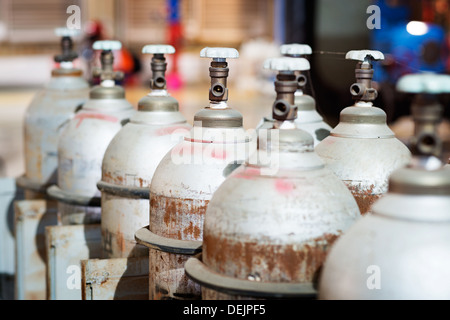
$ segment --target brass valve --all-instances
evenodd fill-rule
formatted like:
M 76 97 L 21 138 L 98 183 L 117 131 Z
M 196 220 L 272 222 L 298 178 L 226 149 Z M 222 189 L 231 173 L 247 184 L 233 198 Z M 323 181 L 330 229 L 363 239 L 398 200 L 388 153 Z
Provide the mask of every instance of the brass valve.
M 59 28 L 55 28 L 55 34 L 61 38 L 61 54 L 55 55 L 54 60 L 55 62 L 60 63 L 67 62 L 71 62 L 77 58 L 78 54 L 74 51 L 73 46 L 74 48 L 72 37 L 79 35 L 80 31 L 75 29 Z
M 384 60 L 384 55 L 380 51 L 368 50 L 351 50 L 346 55 L 346 59 L 350 60 L 354 60 L 358 61 L 355 72 L 356 79 L 356 83 L 352 84 L 350 88 L 350 92 L 355 100 L 360 101 L 368 102 L 373 101 L 377 98 L 378 94 L 375 88 L 372 87 L 373 72 L 372 63 L 374 61 Z
M 309 62 L 303 58 L 282 57 L 278 58 L 267 59 L 264 64 L 264 68 L 278 71 L 274 85 L 277 96 L 272 108 L 273 119 L 280 121 L 291 120 L 295 120 L 297 117 L 297 112 L 298 108 L 294 105 L 295 97 L 295 93 L 298 87 L 298 78 L 294 71 L 310 70 Z
M 105 40 L 101 41 L 96 41 L 93 45 L 93 50 L 102 50 L 100 59 L 101 63 L 101 68 L 95 68 L 93 71 L 93 78 L 100 78 L 102 85 L 113 85 L 117 81 L 123 80 L 124 76 L 123 72 L 119 71 L 114 71 L 113 66 L 114 60 L 114 56 L 112 51 L 116 50 L 120 50 L 122 46 L 119 41 Z

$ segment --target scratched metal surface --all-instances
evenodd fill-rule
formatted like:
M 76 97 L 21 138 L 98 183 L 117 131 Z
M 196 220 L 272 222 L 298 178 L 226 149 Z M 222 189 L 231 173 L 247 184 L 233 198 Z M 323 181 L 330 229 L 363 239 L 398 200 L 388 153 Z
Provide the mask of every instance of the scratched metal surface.
M 81 260 L 101 257 L 101 234 L 100 225 L 91 224 L 91 225 L 51 226 L 46 227 L 47 265 L 47 300 L 81 300 Z

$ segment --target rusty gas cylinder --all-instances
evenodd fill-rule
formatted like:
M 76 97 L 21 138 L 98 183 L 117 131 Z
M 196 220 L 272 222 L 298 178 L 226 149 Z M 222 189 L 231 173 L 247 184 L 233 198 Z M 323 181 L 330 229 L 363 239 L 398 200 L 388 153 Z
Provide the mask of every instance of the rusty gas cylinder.
M 309 64 L 307 60 L 284 57 L 266 60 L 264 67 L 279 71 L 275 84 L 277 97 L 273 105 L 274 126 L 265 133 L 260 132 L 258 153 L 230 175 L 215 192 L 207 209 L 204 225 L 204 238 L 201 262 L 192 257 L 186 265 L 186 272 L 202 285 L 203 299 L 294 298 L 315 296 L 315 281 L 331 244 L 361 216 L 354 198 L 344 183 L 329 170 L 314 150 L 314 139 L 308 132 L 297 128 L 295 121 L 297 111 L 293 101 L 297 85 L 295 71 L 304 70 Z
M 442 118 L 442 106 L 437 95 L 450 93 L 450 79 L 449 75 L 424 74 L 412 74 L 401 77 L 397 84 L 397 90 L 414 95 L 411 111 L 415 124 L 415 133 L 411 142 L 412 158 L 408 166 L 396 170 L 389 176 L 389 191 L 374 203 L 372 213 L 357 221 L 333 246 L 324 265 L 319 288 L 319 298 L 326 299 L 401 300 L 450 299 L 449 285 L 450 281 L 450 167 L 446 166 L 442 151 L 442 142 L 437 132 L 437 126 Z
M 251 137 L 243 130 L 243 119 L 240 113 L 230 108 L 227 102 L 228 98 L 227 78 L 229 70 L 226 59 L 238 57 L 238 50 L 231 48 L 206 47 L 200 53 L 201 57 L 212 59 L 210 68 L 211 86 L 209 94 L 209 105 L 195 114 L 193 127 L 189 134 L 164 157 L 154 173 L 150 187 L 150 227 L 139 230 L 135 235 L 139 242 L 150 247 L 150 287 L 149 294 L 151 299 L 199 299 L 201 295 L 200 286 L 186 277 L 184 267 L 185 260 L 200 250 L 203 238 L 203 222 L 207 206 L 214 192 L 230 172 L 243 163 L 248 156 L 251 146 Z
M 188 133 L 190 129 L 185 118 L 179 111 L 179 102 L 169 94 L 166 84 L 165 73 L 167 65 L 165 55 L 174 53 L 175 49 L 169 45 L 155 45 L 143 46 L 142 54 L 153 54 L 151 65 L 152 77 L 150 82 L 151 92 L 141 99 L 138 104 L 138 110 L 112 140 L 105 152 L 102 165 L 102 179 L 97 185 L 101 192 L 102 217 L 101 221 L 103 256 L 107 258 L 117 258 L 148 255 L 148 248 L 141 246 L 136 246 L 134 235 L 138 229 L 149 224 L 149 187 L 153 174 L 162 158 L 180 141 L 183 135 Z
M 122 127 L 125 121 L 129 119 L 135 112 L 132 106 L 125 98 L 125 92 L 122 86 L 116 85 L 115 81 L 122 78 L 122 73 L 113 71 L 113 50 L 118 50 L 122 47 L 119 41 L 95 41 L 93 48 L 101 51 L 101 69 L 94 70 L 94 76 L 101 77 L 101 83 L 91 89 L 89 99 L 68 123 L 61 132 L 58 144 L 58 183 L 48 188 L 48 194 L 58 201 L 58 213 L 61 224 L 87 224 L 100 223 L 101 208 L 100 203 L 100 192 L 97 188 L 97 183 L 101 178 L 101 169 L 104 153 L 112 139 Z
M 73 116 L 77 109 L 89 98 L 89 84 L 84 80 L 81 69 L 74 68 L 73 61 L 77 58 L 77 54 L 73 49 L 73 37 L 77 35 L 80 31 L 63 28 L 57 28 L 54 33 L 61 38 L 62 53 L 54 57 L 55 62 L 59 64 L 52 72 L 50 81 L 43 90 L 39 91 L 30 103 L 25 116 L 24 130 L 25 140 L 25 174 L 17 179 L 17 184 L 25 190 L 25 195 L 27 199 L 47 197 L 46 189 L 57 181 L 57 150 L 58 138 L 64 124 Z
M 297 127 L 309 133 L 314 139 L 314 147 L 330 134 L 332 127 L 324 121 L 323 117 L 318 113 L 316 106 L 316 101 L 310 75 L 310 67 L 308 64 L 307 69 L 295 71 L 298 84 L 298 88 L 295 94 L 295 98 L 294 103 L 297 107 L 297 118 L 294 120 Z M 283 56 L 297 58 L 304 58 L 312 54 L 312 50 L 310 46 L 305 44 L 285 44 L 280 47 L 280 51 Z M 268 129 L 272 128 L 274 123 L 276 120 L 271 117 L 264 117 L 258 126 L 258 130 L 263 128 Z
M 356 76 L 357 82 L 351 86 L 350 91 L 356 101 L 354 105 L 346 108 L 340 112 L 340 122 L 331 132 L 329 136 L 316 146 L 316 151 L 334 173 L 344 181 L 356 199 L 362 214 L 368 213 L 373 202 L 387 191 L 389 175 L 396 169 L 407 165 L 411 157 L 411 153 L 405 145 L 397 139 L 386 123 L 386 113 L 381 109 L 373 106 L 372 101 L 376 99 L 378 93 L 372 86 L 372 79 L 373 75 L 372 62 L 384 59 L 384 55 L 380 51 L 362 50 L 354 50 L 347 53 L 346 58 L 358 61 L 356 68 Z

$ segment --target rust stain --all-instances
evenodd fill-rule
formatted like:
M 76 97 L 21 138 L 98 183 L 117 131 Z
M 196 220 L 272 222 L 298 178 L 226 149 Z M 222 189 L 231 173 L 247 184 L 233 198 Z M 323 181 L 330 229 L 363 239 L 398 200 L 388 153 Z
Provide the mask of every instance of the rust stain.
M 202 240 L 204 216 L 209 202 L 208 200 L 184 199 L 168 197 L 156 195 L 151 195 L 150 204 L 150 212 L 151 210 L 150 221 L 151 231 L 159 235 L 180 240 Z
M 109 182 L 110 183 L 114 181 L 113 175 L 109 172 L 108 171 L 104 171 L 102 174 L 102 180 L 106 182 Z
M 190 221 L 189 224 L 189 226 L 183 229 L 183 234 L 186 235 L 193 235 L 195 239 L 196 238 L 200 238 L 201 231 L 198 226 L 194 226 L 192 221 Z
M 314 282 L 318 280 L 318 275 L 327 255 L 329 247 L 338 239 L 339 235 L 326 234 L 321 237 L 313 239 L 303 243 L 293 244 L 286 244 L 272 245 L 268 239 L 260 241 L 248 241 L 244 239 L 232 239 L 215 235 L 205 235 L 203 245 L 203 262 L 218 272 L 230 276 L 238 278 L 245 278 L 250 274 L 258 273 L 262 281 L 275 282 Z
M 148 187 L 149 185 L 149 181 L 141 177 L 134 177 L 133 181 L 131 182 L 127 179 L 124 177 L 128 174 L 124 174 L 118 175 L 117 173 L 113 173 L 108 171 L 103 171 L 102 174 L 102 181 L 109 183 L 110 183 L 123 186 L 127 186 Z
M 116 242 L 119 249 L 120 254 L 121 253 L 125 252 L 125 241 L 123 233 L 119 231 L 116 236 Z M 119 229 L 120 231 L 120 227 L 119 225 Z
M 149 300 L 170 300 L 201 299 L 201 290 L 199 285 L 187 277 L 187 275 L 182 271 L 187 260 L 191 256 L 171 254 L 156 250 L 150 249 L 149 254 L 149 282 L 150 286 L 149 291 Z
M 372 185 L 366 189 L 358 187 L 359 186 L 353 186 L 347 185 L 348 187 L 355 199 L 362 215 L 363 215 L 367 214 L 370 210 L 374 202 L 380 198 L 382 194 L 373 194 L 374 185 Z

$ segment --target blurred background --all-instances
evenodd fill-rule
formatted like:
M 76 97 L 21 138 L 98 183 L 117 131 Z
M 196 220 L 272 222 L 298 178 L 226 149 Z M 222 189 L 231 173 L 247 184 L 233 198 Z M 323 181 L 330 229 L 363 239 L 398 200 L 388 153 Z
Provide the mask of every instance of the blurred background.
M 168 90 L 179 101 L 181 111 L 190 122 L 195 112 L 208 105 L 209 72 L 209 60 L 199 58 L 199 51 L 206 46 L 224 46 L 239 49 L 240 59 L 230 61 L 229 104 L 243 114 L 246 129 L 256 127 L 261 118 L 270 114 L 274 96 L 273 73 L 262 69 L 264 59 L 279 55 L 279 46 L 284 43 L 305 43 L 312 47 L 313 53 L 309 58 L 311 65 L 311 77 L 318 110 L 330 125 L 335 126 L 339 120 L 339 111 L 353 103 L 348 87 L 354 82 L 355 61 L 345 61 L 345 52 L 355 49 L 376 49 L 386 54 L 386 60 L 375 65 L 375 78 L 379 94 L 375 105 L 388 113 L 388 123 L 400 139 L 408 140 L 413 129 L 409 116 L 409 101 L 395 91 L 395 82 L 403 74 L 422 71 L 445 73 L 450 71 L 449 47 L 450 39 L 450 0 L 254 0 L 40 0 L 0 0 L 0 176 L 16 177 L 24 173 L 23 144 L 23 120 L 27 107 L 36 92 L 43 88 L 50 78 L 54 55 L 60 53 L 59 38 L 53 34 L 56 27 L 65 27 L 70 14 L 65 11 L 71 4 L 81 8 L 81 35 L 74 39 L 79 56 L 75 65 L 83 69 L 86 79 L 91 80 L 91 68 L 99 63 L 91 49 L 92 42 L 99 39 L 119 39 L 125 47 L 115 55 L 115 68 L 126 72 L 125 86 L 128 100 L 135 106 L 140 98 L 149 92 L 150 56 L 141 55 L 143 45 L 154 43 L 172 44 L 177 50 L 175 55 L 168 56 Z M 380 7 L 380 28 L 370 29 L 367 24 L 374 12 L 366 12 L 370 4 Z M 450 142 L 449 107 L 439 133 L 446 142 Z

